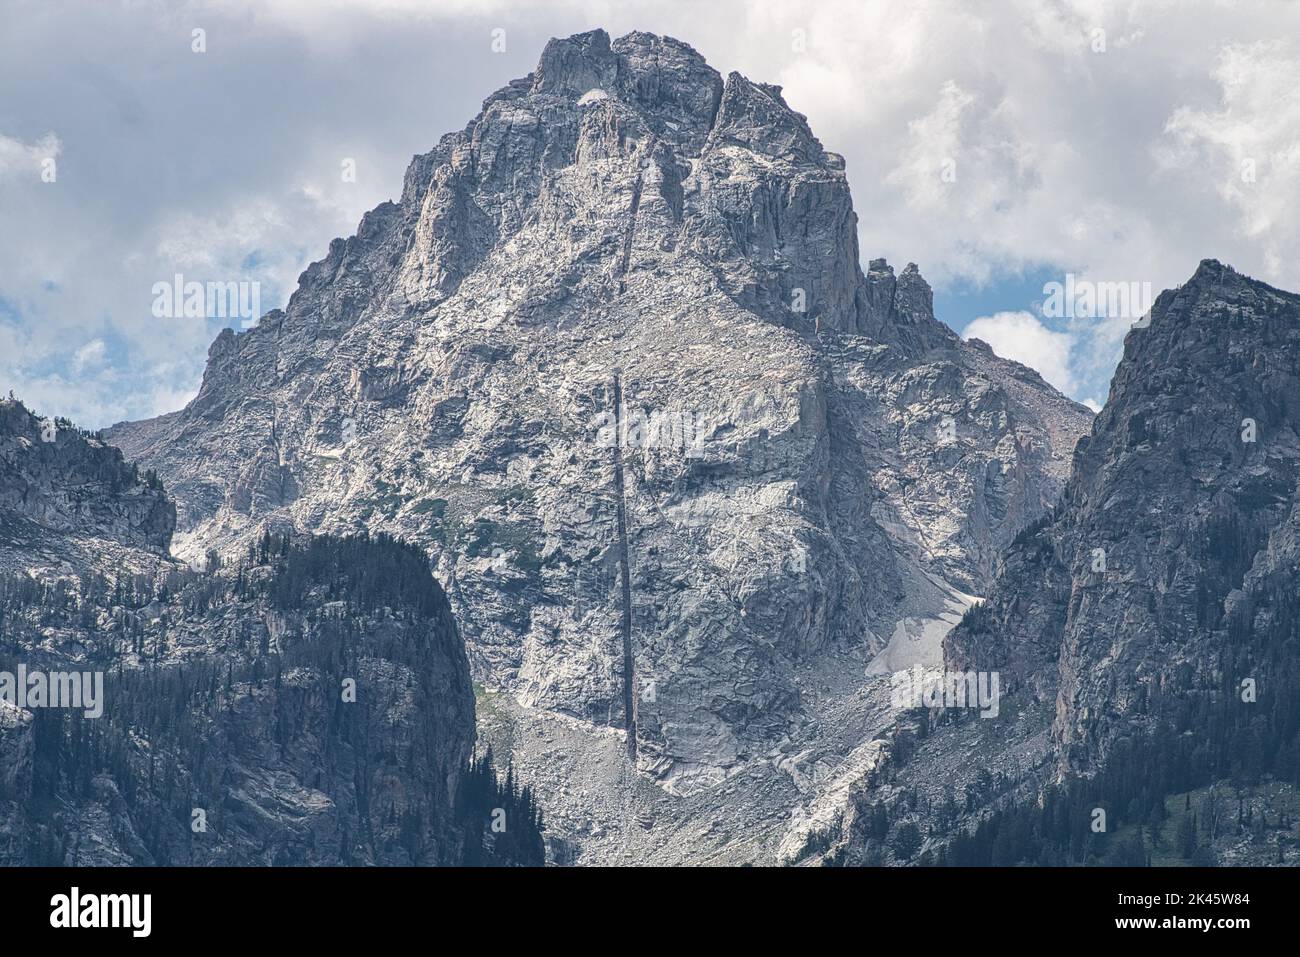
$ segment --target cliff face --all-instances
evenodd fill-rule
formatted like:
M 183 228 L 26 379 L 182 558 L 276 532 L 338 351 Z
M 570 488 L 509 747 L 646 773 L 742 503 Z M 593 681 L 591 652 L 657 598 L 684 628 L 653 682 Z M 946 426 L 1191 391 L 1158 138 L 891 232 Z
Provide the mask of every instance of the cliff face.
M 1300 598 L 1294 584 L 1300 569 L 1300 299 L 1207 259 L 1186 284 L 1160 294 L 1150 313 L 1129 332 L 1107 404 L 1075 451 L 1072 473 L 1057 505 L 1022 531 L 1000 556 L 988 596 L 943 637 L 943 665 L 948 678 L 978 672 L 986 689 L 997 675 L 996 708 L 937 698 L 892 713 L 887 727 L 860 749 L 865 767 L 839 814 L 812 815 L 781 844 L 786 860 L 843 864 L 1141 865 L 1167 851 L 1176 827 L 1183 828 L 1180 857 L 1199 864 L 1287 863 L 1291 826 L 1274 806 L 1300 776 L 1300 724 L 1294 691 L 1300 680 Z M 1227 793 L 1243 808 L 1235 827 L 1219 821 Z M 1199 832 L 1193 817 L 1207 813 L 1216 823 Z
M 112 865 L 541 863 L 533 803 L 499 794 L 489 772 L 465 779 L 475 744 L 474 704 L 465 650 L 445 597 L 420 549 L 381 538 L 262 538 L 222 567 L 187 568 L 166 555 L 176 509 L 151 475 L 143 482 L 117 451 L 63 423 L 44 422 L 13 401 L 0 404 L 0 558 L 0 864 Z M 487 830 L 496 806 L 508 808 L 508 838 Z M 54 688 L 76 683 L 75 700 L 53 700 Z
M 118 552 L 141 552 L 153 560 L 167 554 L 176 521 L 176 508 L 156 482 L 144 482 L 120 451 L 66 423 L 37 417 L 16 400 L 0 400 L 0 570 L 16 567 L 57 568 L 67 562 L 84 563 L 105 548 Z
M 26 756 L 0 807 L 0 845 L 5 863 L 196 865 L 458 864 L 468 832 L 453 810 L 453 795 L 474 744 L 474 712 L 464 652 L 442 593 L 429 577 L 421 553 L 389 542 L 317 539 L 223 572 L 176 571 L 113 585 L 91 575 L 83 592 L 57 604 L 25 592 L 22 577 L 3 580 L 4 670 L 101 672 L 101 717 L 76 710 L 31 707 L 0 733 L 7 749 Z M 51 629 L 59 636 L 53 645 L 38 643 Z M 366 570 L 382 571 L 388 582 L 372 580 Z
M 1265 706 L 1265 695 L 1289 694 L 1263 656 L 1266 635 L 1286 631 L 1300 558 L 1300 297 L 1250 279 L 1215 261 L 1204 261 L 1189 282 L 1158 297 L 1147 325 L 1130 331 L 1107 405 L 1075 453 L 1074 472 L 1052 517 L 1021 537 L 1006 555 L 985 609 L 946 636 L 945 656 L 950 668 L 1000 670 L 1011 689 L 1053 705 L 1052 739 L 1061 771 L 1095 772 L 1116 740 L 1209 703 Z M 1256 690 L 1244 701 L 1247 680 Z
M 324 532 L 358 528 L 392 532 L 431 551 L 465 634 L 476 677 L 526 706 L 635 732 L 639 767 L 680 792 L 716 783 L 806 721 L 796 669 L 838 649 L 882 650 L 905 618 L 928 619 L 987 586 L 997 550 L 1055 500 L 1088 414 L 1026 369 L 960 340 L 933 317 L 930 290 L 913 265 L 896 275 L 882 260 L 860 271 L 855 221 L 841 158 L 825 150 L 775 87 L 717 73 L 684 43 L 637 32 L 614 41 L 600 30 L 549 43 L 535 71 L 490 96 L 476 119 L 410 164 L 399 202 L 382 204 L 306 272 L 288 305 L 245 333 L 223 332 L 213 345 L 200 395 L 182 412 L 113 428 L 110 439 L 161 475 L 180 503 L 180 554 L 235 547 L 262 526 Z M 625 713 L 629 674 L 635 715 Z

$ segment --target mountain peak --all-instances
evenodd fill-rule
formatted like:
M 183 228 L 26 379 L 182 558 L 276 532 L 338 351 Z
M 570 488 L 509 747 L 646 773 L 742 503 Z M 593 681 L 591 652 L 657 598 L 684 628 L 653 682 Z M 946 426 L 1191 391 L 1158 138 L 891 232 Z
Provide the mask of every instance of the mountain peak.
M 591 90 L 612 86 L 618 72 L 618 58 L 611 49 L 609 36 L 602 28 L 564 38 L 553 38 L 546 44 L 534 73 L 533 91 L 541 93 L 563 93 L 581 96 Z
M 1202 259 L 1192 277 L 1181 288 L 1193 287 L 1226 299 L 1232 299 L 1245 295 L 1249 297 L 1258 296 L 1289 301 L 1300 301 L 1300 297 L 1297 293 L 1282 289 L 1240 272 L 1230 265 L 1215 259 Z
M 1181 350 L 1191 358 L 1204 358 L 1213 364 L 1215 354 L 1208 348 L 1193 353 L 1188 349 L 1192 342 L 1215 343 L 1217 349 L 1237 348 L 1248 343 L 1241 333 L 1245 326 L 1259 326 L 1264 339 L 1274 334 L 1285 335 L 1292 308 L 1300 304 L 1300 295 L 1280 289 L 1242 273 L 1215 259 L 1203 259 L 1186 282 L 1157 296 L 1145 320 L 1135 326 L 1126 339 L 1124 360 L 1132 367 L 1166 362 L 1169 350 Z M 1116 371 L 1116 382 L 1124 375 L 1125 362 Z M 1274 333 L 1263 333 L 1263 327 L 1271 327 Z M 1231 347 L 1230 339 L 1238 343 Z
M 945 639 L 948 665 L 999 668 L 1012 688 L 1022 686 L 1057 704 L 1053 731 L 1064 767 L 1095 768 L 1115 739 L 1158 712 L 1149 702 L 1157 694 L 1170 701 L 1196 696 L 1223 670 L 1225 616 L 1245 592 L 1264 603 L 1268 578 L 1293 580 L 1297 563 L 1296 482 L 1300 451 L 1300 297 L 1274 288 L 1207 258 L 1187 283 L 1158 296 L 1149 322 L 1131 330 L 1105 407 L 1076 449 L 1072 474 L 1051 522 L 1026 534 L 1010 548 L 979 624 L 963 624 Z
M 800 163 L 822 164 L 825 153 L 821 144 L 813 134 L 804 116 L 790 108 L 784 99 L 779 86 L 754 82 L 733 71 L 728 76 L 723 90 L 722 103 L 714 130 L 715 139 L 738 144 L 761 154 Z
M 723 88 L 721 76 L 689 45 L 673 38 L 640 31 L 631 32 L 612 42 L 603 28 L 547 42 L 533 75 L 513 83 L 502 93 L 508 98 L 523 90 L 536 94 L 576 98 L 582 107 L 608 98 L 623 103 L 645 116 L 656 134 L 676 141 L 683 135 L 693 139 L 696 147 L 702 145 L 702 135 L 712 127 Z
M 870 260 L 865 277 L 865 300 L 859 319 L 859 330 L 879 341 L 894 344 L 910 352 L 919 353 L 937 346 L 955 344 L 959 339 L 953 331 L 934 316 L 932 290 L 915 263 L 909 262 L 898 275 L 883 257 Z
M 687 788 L 747 759 L 753 743 L 784 728 L 796 693 L 791 662 L 828 651 L 839 639 L 872 642 L 893 630 L 906 576 L 939 609 L 935 575 L 970 593 L 982 587 L 994 550 L 1054 497 L 1085 415 L 1047 387 L 970 348 L 934 318 L 931 290 L 913 263 L 896 276 L 882 260 L 864 277 L 858 255 L 857 224 L 842 161 L 828 154 L 777 86 L 717 73 L 688 45 L 652 34 L 591 32 L 549 42 L 534 74 L 489 96 L 480 114 L 410 164 L 400 204 L 383 205 L 307 272 L 285 315 L 215 347 L 200 395 L 179 415 L 115 429 L 114 438 L 159 469 L 182 502 L 183 552 L 240 541 L 254 527 L 362 527 L 398 533 L 430 549 L 451 590 L 481 673 L 526 704 L 629 730 L 645 767 L 671 786 Z M 613 409 L 651 417 L 653 437 L 621 437 L 595 425 Z M 627 673 L 659 681 L 659 705 L 635 710 Z M 962 422 L 961 451 L 933 440 L 945 416 Z M 1011 439 L 1053 425 L 1032 447 Z M 882 453 L 903 431 L 907 449 L 897 457 Z M 810 589 L 803 571 L 815 568 L 821 587 Z M 622 565 L 625 587 L 607 587 Z

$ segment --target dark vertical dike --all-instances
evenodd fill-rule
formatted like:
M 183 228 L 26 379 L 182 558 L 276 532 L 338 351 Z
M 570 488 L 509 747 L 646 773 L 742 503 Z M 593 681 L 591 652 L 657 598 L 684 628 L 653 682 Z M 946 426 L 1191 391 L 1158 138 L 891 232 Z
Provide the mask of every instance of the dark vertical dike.
M 630 210 L 631 222 L 624 238 L 623 248 L 621 254 L 619 272 L 619 295 L 626 292 L 626 277 L 630 264 L 630 260 L 634 239 L 636 223 L 643 188 L 644 176 L 644 164 L 639 168 L 633 191 Z M 653 163 L 653 154 L 657 144 L 657 140 L 653 138 L 647 151 Z
M 634 658 L 632 640 L 632 613 L 629 554 L 625 498 L 625 483 L 622 454 L 623 430 L 624 426 L 621 381 L 616 372 L 613 381 L 613 396 L 616 424 L 614 453 L 618 554 L 622 607 L 620 627 L 622 641 L 623 703 L 629 755 L 634 762 L 637 756 Z

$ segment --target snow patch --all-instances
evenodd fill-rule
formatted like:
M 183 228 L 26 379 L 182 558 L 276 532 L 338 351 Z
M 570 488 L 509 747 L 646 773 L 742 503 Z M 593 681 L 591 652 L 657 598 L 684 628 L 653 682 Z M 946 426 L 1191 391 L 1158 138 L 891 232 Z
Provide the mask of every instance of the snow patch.
M 898 621 L 888 644 L 869 664 L 866 671 L 867 675 L 881 675 L 903 670 L 919 665 L 925 668 L 941 668 L 943 664 L 943 640 L 947 633 L 959 623 L 966 610 L 983 599 L 951 589 L 945 601 L 946 609 L 936 618 L 904 618 Z

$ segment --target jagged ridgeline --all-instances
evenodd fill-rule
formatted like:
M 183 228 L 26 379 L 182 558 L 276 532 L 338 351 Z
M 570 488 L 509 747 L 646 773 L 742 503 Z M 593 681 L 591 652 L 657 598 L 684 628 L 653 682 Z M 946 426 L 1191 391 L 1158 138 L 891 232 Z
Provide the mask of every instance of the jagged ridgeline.
M 1147 323 L 1130 331 L 1107 405 L 1076 450 L 1073 473 L 1056 508 L 1012 541 L 988 598 L 945 637 L 945 664 L 954 671 L 998 670 L 1007 696 L 998 720 L 965 719 L 915 723 L 882 790 L 860 796 L 864 813 L 840 860 L 924 860 L 959 864 L 1062 863 L 1294 863 L 1300 780 L 1300 382 L 1300 299 L 1207 259 L 1186 284 L 1158 296 Z M 929 845 L 898 840 L 899 830 L 917 824 Z

